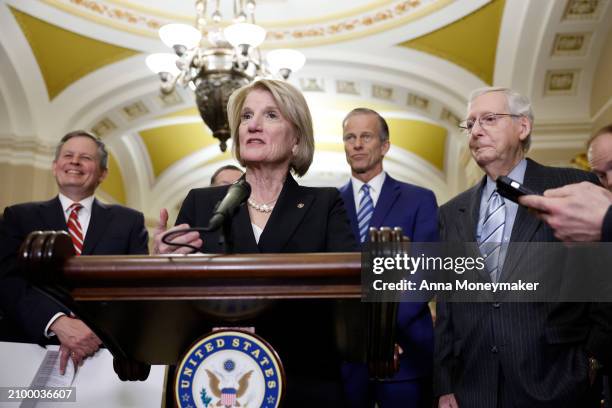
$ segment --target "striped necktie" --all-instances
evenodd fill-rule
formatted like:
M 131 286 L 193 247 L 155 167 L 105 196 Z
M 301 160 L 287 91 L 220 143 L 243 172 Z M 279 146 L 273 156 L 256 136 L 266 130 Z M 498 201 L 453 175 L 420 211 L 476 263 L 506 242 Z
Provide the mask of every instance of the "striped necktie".
M 75 251 L 77 256 L 81 255 L 83 247 L 83 233 L 81 225 L 78 218 L 78 212 L 83 206 L 78 203 L 73 203 L 69 208 L 71 211 L 69 215 L 67 224 L 69 233 L 71 237 Z
M 358 226 L 360 235 L 360 242 L 363 243 L 366 241 L 368 235 L 368 231 L 371 219 L 373 214 L 374 208 L 373 201 L 369 192 L 371 187 L 367 184 L 365 184 L 361 187 L 362 195 L 360 200 L 359 211 L 357 215 Z
M 497 282 L 499 278 L 500 267 L 499 262 L 504 230 L 506 208 L 503 200 L 496 190 L 494 191 L 488 201 L 486 212 L 481 222 L 482 227 L 480 236 L 479 247 L 481 253 L 485 259 L 485 266 L 490 275 L 492 282 Z

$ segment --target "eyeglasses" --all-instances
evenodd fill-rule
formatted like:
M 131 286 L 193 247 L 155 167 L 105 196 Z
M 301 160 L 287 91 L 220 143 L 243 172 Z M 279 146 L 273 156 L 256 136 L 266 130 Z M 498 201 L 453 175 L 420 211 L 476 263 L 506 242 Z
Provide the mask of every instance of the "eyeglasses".
M 479 117 L 477 120 L 479 124 L 482 128 L 489 129 L 495 127 L 500 117 L 519 117 L 522 115 L 499 113 L 489 113 Z M 463 130 L 465 133 L 469 134 L 471 133 L 476 122 L 476 119 L 467 119 L 459 124 L 459 128 Z
M 345 144 L 354 145 L 359 137 L 360 142 L 363 144 L 367 144 L 371 142 L 377 136 L 373 134 L 369 133 L 365 133 L 358 136 L 357 136 L 353 134 L 348 134 L 343 136 L 343 140 Z

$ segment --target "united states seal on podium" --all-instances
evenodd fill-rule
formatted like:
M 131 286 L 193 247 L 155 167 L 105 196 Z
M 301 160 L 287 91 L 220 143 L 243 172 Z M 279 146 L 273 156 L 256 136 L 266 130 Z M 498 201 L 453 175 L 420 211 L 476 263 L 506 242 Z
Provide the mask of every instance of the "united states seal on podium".
M 245 331 L 231 329 L 216 331 L 204 336 L 195 342 L 180 361 L 176 374 L 174 387 L 176 406 L 185 408 L 240 407 L 275 408 L 279 406 L 284 392 L 284 372 L 281 361 L 272 347 L 259 336 Z

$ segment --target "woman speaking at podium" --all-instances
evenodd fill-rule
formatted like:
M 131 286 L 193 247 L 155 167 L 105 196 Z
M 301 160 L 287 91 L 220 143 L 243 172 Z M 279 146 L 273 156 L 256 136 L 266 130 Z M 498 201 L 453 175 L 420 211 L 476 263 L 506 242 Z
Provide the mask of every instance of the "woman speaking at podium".
M 237 90 L 230 97 L 227 110 L 234 154 L 239 163 L 247 169 L 244 176 L 252 188 L 246 204 L 240 205 L 230 221 L 233 253 L 276 253 L 349 252 L 358 250 L 339 194 L 336 188 L 315 188 L 299 186 L 292 175 L 303 176 L 313 161 L 314 143 L 312 120 L 309 109 L 302 93 L 284 81 L 260 79 Z M 289 306 L 285 303 L 279 303 L 271 308 L 263 327 L 258 324 L 256 331 L 276 348 L 287 372 L 287 392 L 284 406 L 292 407 L 311 406 L 322 407 L 345 406 L 340 379 L 340 359 L 335 349 L 333 320 L 328 305 L 313 301 Z M 185 199 L 173 228 L 166 230 L 167 212 L 162 210 L 159 224 L 155 232 L 154 252 L 163 254 L 194 252 L 191 248 L 165 245 L 161 240 L 162 234 L 188 227 L 206 227 L 215 212 L 215 207 L 227 194 L 228 186 L 192 189 Z M 220 229 L 215 232 L 174 234 L 171 243 L 190 244 L 204 253 L 225 253 L 226 244 L 220 238 Z

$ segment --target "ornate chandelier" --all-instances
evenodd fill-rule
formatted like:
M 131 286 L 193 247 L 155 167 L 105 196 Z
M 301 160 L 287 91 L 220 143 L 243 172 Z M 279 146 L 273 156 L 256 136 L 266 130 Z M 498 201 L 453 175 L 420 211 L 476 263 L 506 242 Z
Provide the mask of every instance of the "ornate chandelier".
M 161 81 L 161 92 L 165 94 L 173 92 L 177 84 L 183 87 L 189 87 L 194 91 L 199 112 L 203 120 L 213 133 L 214 137 L 220 139 L 220 151 L 226 151 L 227 140 L 230 136 L 227 118 L 227 104 L 230 94 L 236 89 L 260 77 L 274 77 L 287 79 L 291 73 L 301 68 L 306 60 L 302 53 L 289 49 L 278 49 L 267 52 L 265 61 L 258 46 L 265 40 L 266 32 L 263 28 L 255 24 L 255 0 L 233 0 L 233 24 L 224 23 L 219 0 L 197 0 L 195 4 L 197 13 L 196 27 L 184 24 L 168 24 L 160 27 L 159 34 L 164 44 L 173 49 L 175 54 L 159 53 L 149 55 L 146 60 L 147 66 L 154 72 L 158 74 Z

